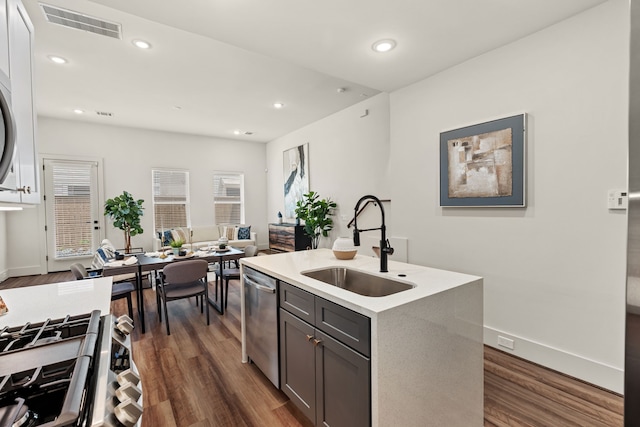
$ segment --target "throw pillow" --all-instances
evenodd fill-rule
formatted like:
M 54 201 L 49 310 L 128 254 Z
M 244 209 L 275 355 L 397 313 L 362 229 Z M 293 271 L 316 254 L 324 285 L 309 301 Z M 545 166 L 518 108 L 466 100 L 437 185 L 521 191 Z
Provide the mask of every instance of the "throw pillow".
M 161 246 L 168 246 L 171 240 L 171 233 L 168 229 L 164 231 L 158 231 L 157 234 L 158 239 L 161 241 Z
M 238 230 L 238 240 L 247 240 L 251 238 L 251 234 L 250 229 L 251 231 L 251 226 L 248 226 L 244 227 L 239 227 Z
M 165 230 L 163 234 L 163 237 L 162 242 L 163 240 L 162 246 L 169 246 L 170 244 L 173 240 L 172 235 L 170 230 Z
M 182 240 L 183 242 L 187 242 L 187 240 L 186 233 L 180 228 L 176 228 L 172 230 L 171 229 L 172 239 L 173 241 Z
M 229 241 L 233 240 L 237 240 L 237 227 L 233 226 L 225 226 L 223 230 L 223 234 Z

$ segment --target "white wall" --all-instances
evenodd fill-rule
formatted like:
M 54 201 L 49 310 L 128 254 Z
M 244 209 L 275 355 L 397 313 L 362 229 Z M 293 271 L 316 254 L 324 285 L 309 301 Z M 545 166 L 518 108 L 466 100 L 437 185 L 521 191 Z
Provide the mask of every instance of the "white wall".
M 388 177 L 389 135 L 389 104 L 388 95 L 383 93 L 273 141 L 267 145 L 268 185 L 269 200 L 267 207 L 268 222 L 276 222 L 278 211 L 284 211 L 283 151 L 309 142 L 309 178 L 310 190 L 318 192 L 321 198 L 330 198 L 339 205 L 334 218 L 334 228 L 329 238 L 321 239 L 319 247 L 330 247 L 336 237 L 351 235 L 346 225 L 353 216 L 355 204 L 362 195 L 373 194 L 383 199 L 390 199 L 390 187 Z
M 266 222 L 265 144 L 221 139 L 199 136 L 83 123 L 43 117 L 38 117 L 39 152 L 54 155 L 102 158 L 104 167 L 104 189 L 106 198 L 112 198 L 127 190 L 136 198 L 144 199 L 145 214 L 142 220 L 143 234 L 132 238 L 132 245 L 151 250 L 153 233 L 152 222 L 151 171 L 152 167 L 186 169 L 190 171 L 191 225 L 213 225 L 213 171 L 229 171 L 245 173 L 245 223 L 252 225 L 252 231 L 258 232 L 258 243 L 266 246 L 268 242 Z M 9 262 L 12 275 L 43 273 L 47 270 L 34 271 L 34 264 L 44 268 L 44 259 L 40 259 L 33 245 L 41 240 L 42 234 L 37 223 L 37 215 L 20 215 L 13 213 L 8 218 L 8 227 L 18 230 L 23 234 L 21 256 L 13 258 Z M 123 247 L 123 232 L 107 223 L 106 235 L 116 246 Z M 42 211 L 42 205 L 35 211 Z
M 6 224 L 6 212 L 0 211 L 0 282 L 8 278 L 7 254 L 7 247 Z
M 628 1 L 613 0 L 576 17 L 391 94 L 391 172 L 394 219 L 392 231 L 409 236 L 409 262 L 480 275 L 485 278 L 485 342 L 496 347 L 498 334 L 515 339 L 515 354 L 622 393 L 626 238 L 626 212 L 607 211 L 607 189 L 626 188 L 628 105 Z M 514 114 L 528 112 L 529 118 L 527 209 L 439 208 L 439 132 Z

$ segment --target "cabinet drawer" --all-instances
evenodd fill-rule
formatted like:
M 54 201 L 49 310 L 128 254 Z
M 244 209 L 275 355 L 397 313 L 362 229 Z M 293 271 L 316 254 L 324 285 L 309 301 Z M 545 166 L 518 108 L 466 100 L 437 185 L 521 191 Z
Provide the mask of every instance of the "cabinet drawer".
M 364 355 L 370 358 L 370 319 L 363 315 L 324 299 L 318 297 L 315 301 L 315 326 L 322 331 L 348 346 L 353 348 Z
M 315 322 L 315 312 L 314 307 L 315 295 L 282 281 L 280 281 L 279 292 L 280 307 L 286 310 L 296 316 L 313 325 Z

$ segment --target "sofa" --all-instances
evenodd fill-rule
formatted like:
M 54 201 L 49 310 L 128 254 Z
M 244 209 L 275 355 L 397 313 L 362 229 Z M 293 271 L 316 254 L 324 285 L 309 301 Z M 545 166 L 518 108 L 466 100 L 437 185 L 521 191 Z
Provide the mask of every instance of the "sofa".
M 235 224 L 223 224 L 225 225 L 197 226 L 189 228 L 176 228 L 157 233 L 154 239 L 154 251 L 166 250 L 171 248 L 169 243 L 173 240 L 181 239 L 186 243 L 182 246 L 189 250 L 195 250 L 216 244 L 222 235 L 227 237 L 229 246 L 239 248 L 243 248 L 249 245 L 256 245 L 257 239 L 257 233 L 251 231 L 251 225 Z

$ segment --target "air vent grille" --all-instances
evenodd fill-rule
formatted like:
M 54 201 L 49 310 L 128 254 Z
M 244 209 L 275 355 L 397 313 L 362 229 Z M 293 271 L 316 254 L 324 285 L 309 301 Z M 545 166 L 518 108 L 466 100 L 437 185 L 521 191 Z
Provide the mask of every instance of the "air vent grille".
M 121 25 L 103 20 L 76 12 L 40 3 L 46 18 L 49 22 L 67 27 L 81 30 L 117 39 L 121 39 Z
M 110 112 L 96 111 L 96 113 L 98 116 L 107 117 L 112 117 L 113 115 L 114 114 Z

